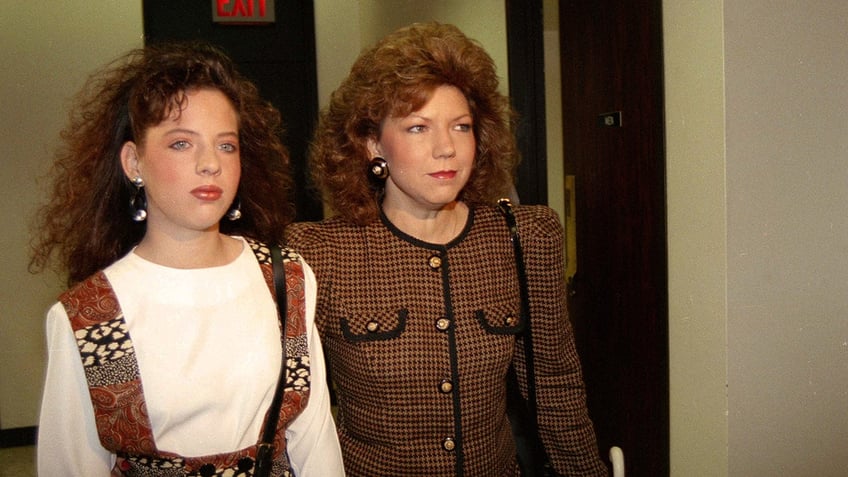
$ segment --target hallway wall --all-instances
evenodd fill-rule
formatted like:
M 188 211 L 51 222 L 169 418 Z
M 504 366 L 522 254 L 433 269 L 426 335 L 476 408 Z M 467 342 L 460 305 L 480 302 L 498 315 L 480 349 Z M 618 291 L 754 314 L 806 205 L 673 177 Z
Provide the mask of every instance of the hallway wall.
M 725 0 L 724 12 L 726 130 L 728 370 L 728 469 L 729 475 L 848 476 L 848 215 L 848 49 L 848 3 L 841 0 L 821 0 L 814 2 L 759 0 Z
M 16 2 L 14 7 L 5 6 L 0 17 L 0 61 L 5 66 L 0 73 L 0 112 L 0 135 L 3 145 L 3 172 L 0 176 L 0 213 L 5 224 L 0 231 L 0 366 L 0 430 L 34 426 L 37 422 L 45 360 L 44 315 L 63 287 L 63 281 L 50 273 L 32 275 L 27 272 L 28 256 L 28 224 L 36 205 L 44 195 L 43 185 L 35 181 L 47 171 L 58 142 L 58 134 L 66 119 L 70 96 L 81 87 L 88 74 L 110 59 L 142 43 L 141 1 L 101 2 L 67 0 L 59 3 L 43 2 Z
M 664 6 L 668 188 L 672 475 L 726 476 L 774 475 L 789 476 L 842 476 L 848 474 L 848 319 L 848 253 L 848 94 L 846 50 L 848 43 L 848 4 L 840 0 L 810 2 L 759 0 L 715 0 L 688 2 L 666 0 Z

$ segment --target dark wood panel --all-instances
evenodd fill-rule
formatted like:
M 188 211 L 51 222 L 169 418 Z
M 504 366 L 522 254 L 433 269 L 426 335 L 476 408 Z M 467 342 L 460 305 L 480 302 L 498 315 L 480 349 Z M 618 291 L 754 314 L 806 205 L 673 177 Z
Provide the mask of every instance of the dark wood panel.
M 628 476 L 661 476 L 669 473 L 668 398 L 667 254 L 665 216 L 665 179 L 661 17 L 660 0 L 627 1 L 560 1 L 560 19 L 563 103 L 564 155 L 575 178 L 577 229 L 577 273 L 571 285 L 570 307 L 585 373 L 590 409 L 603 451 L 613 444 L 624 448 Z M 621 111 L 621 126 L 602 126 L 600 114 Z

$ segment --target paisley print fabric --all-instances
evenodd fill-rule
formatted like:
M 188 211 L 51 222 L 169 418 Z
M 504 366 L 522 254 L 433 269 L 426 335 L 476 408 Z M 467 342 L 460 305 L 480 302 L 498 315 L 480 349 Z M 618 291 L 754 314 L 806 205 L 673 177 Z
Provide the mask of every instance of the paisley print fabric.
M 256 451 L 255 446 L 224 454 L 189 458 L 158 450 L 155 443 L 133 344 L 117 298 L 105 274 L 100 272 L 61 295 L 60 300 L 66 310 L 76 339 L 88 384 L 101 444 L 119 457 L 111 475 L 133 477 L 158 476 L 252 476 Z M 284 398 L 275 438 L 275 459 L 272 476 L 291 476 L 286 451 L 285 429 L 287 424 L 304 409 L 308 401 L 310 382 L 309 357 L 305 321 L 306 308 L 304 275 L 299 256 L 291 250 L 283 249 L 283 260 L 286 273 L 287 307 L 287 326 L 284 332 L 286 352 L 286 378 Z M 272 296 L 275 292 L 269 247 L 264 244 L 246 239 L 257 259 Z

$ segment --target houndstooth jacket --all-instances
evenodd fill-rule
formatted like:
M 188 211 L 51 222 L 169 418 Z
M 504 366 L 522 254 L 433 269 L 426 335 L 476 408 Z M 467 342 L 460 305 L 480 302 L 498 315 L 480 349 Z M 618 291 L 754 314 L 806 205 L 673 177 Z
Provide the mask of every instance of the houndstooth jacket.
M 293 224 L 287 235 L 287 244 L 302 254 L 315 272 L 318 283 L 317 325 L 325 346 L 339 398 L 338 427 L 346 471 L 349 476 L 432 475 L 503 476 L 518 475 L 514 445 L 505 407 L 507 369 L 514 361 L 521 383 L 526 382 L 522 341 L 515 336 L 521 329 L 519 292 L 514 255 L 507 226 L 501 213 L 493 206 L 471 209 L 465 228 L 457 238 L 445 245 L 425 243 L 403 233 L 385 218 L 361 228 L 334 217 L 323 222 Z M 585 388 L 566 310 L 562 266 L 563 230 L 553 210 L 542 206 L 520 206 L 515 209 L 523 246 L 529 285 L 541 436 L 558 472 L 564 475 L 605 475 L 609 473 L 599 458 L 594 431 L 586 409 Z

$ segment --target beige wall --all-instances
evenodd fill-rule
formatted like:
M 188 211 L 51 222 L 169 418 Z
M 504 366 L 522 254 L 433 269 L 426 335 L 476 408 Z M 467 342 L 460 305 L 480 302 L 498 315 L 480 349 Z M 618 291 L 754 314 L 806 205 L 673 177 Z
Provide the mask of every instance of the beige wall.
M 671 475 L 676 476 L 727 476 L 727 333 L 726 286 L 727 276 L 725 178 L 725 133 L 723 23 L 722 0 L 704 0 L 682 1 L 665 0 L 663 4 L 666 113 L 667 179 L 667 207 L 669 286 Z
M 543 0 L 543 46 L 544 50 L 545 111 L 547 170 L 547 181 L 548 205 L 558 212 L 561 222 L 567 226 L 566 244 L 577 242 L 574 233 L 576 216 L 566 220 L 565 215 L 566 209 L 564 167 L 564 146 L 562 138 L 562 105 L 560 59 L 559 31 L 558 27 L 559 19 L 559 8 L 557 0 Z M 566 261 L 569 262 L 568 276 L 572 276 L 576 270 L 576 263 L 568 258 L 577 250 L 567 248 L 565 253 Z
M 0 137 L 3 143 L 3 172 L 0 178 L 0 206 L 4 224 L 0 232 L 0 407 L 0 428 L 6 429 L 36 425 L 45 363 L 44 314 L 63 286 L 52 273 L 33 276 L 27 272 L 28 220 L 44 192 L 35 181 L 50 163 L 60 130 L 66 118 L 66 107 L 72 94 L 81 86 L 88 73 L 112 57 L 129 48 L 142 45 L 141 1 L 87 2 L 80 0 L 66 0 L 62 2 L 20 2 L 0 15 L 0 61 L 4 66 L 0 72 L 0 112 Z
M 847 291 L 848 207 L 848 131 L 845 48 L 848 5 L 840 0 L 811 3 L 757 0 L 664 0 L 668 205 L 671 414 L 671 462 L 672 476 L 843 475 L 848 466 L 848 411 L 848 349 Z M 62 286 L 51 275 L 31 276 L 26 271 L 26 220 L 40 196 L 34 179 L 49 162 L 70 95 L 90 71 L 122 51 L 141 44 L 141 3 L 65 1 L 62 9 L 26 1 L 0 18 L 2 97 L 4 157 L 0 203 L 2 210 L 0 285 L 0 427 L 4 429 L 36 425 L 43 364 L 43 314 Z M 382 1 L 343 2 L 315 1 L 320 99 L 322 106 L 361 48 L 385 31 L 372 18 L 387 17 L 393 27 L 411 20 L 407 2 Z M 494 55 L 506 46 L 497 19 L 440 11 L 446 1 L 432 11 L 436 19 L 462 18 L 469 36 L 477 36 Z M 546 46 L 556 43 L 556 26 L 545 25 Z M 556 187 L 562 173 L 554 170 L 549 181 Z M 558 107 L 558 99 L 549 98 L 548 109 Z M 493 11 L 474 4 L 477 14 Z
M 809 2 L 758 0 L 663 1 L 664 15 L 667 134 L 672 476 L 727 476 L 773 475 L 790 476 L 842 476 L 848 473 L 848 303 L 848 253 L 848 112 L 846 45 L 848 41 L 848 4 L 840 0 Z
M 356 2 L 341 2 L 333 0 L 315 0 L 318 65 L 319 101 L 321 107 L 326 106 L 331 91 L 337 87 L 362 49 L 371 45 L 380 38 L 400 27 L 418 21 L 436 21 L 455 24 L 468 36 L 479 41 L 493 58 L 502 81 L 501 86 L 503 92 L 508 93 L 505 6 L 503 0 L 480 0 L 473 2 L 458 2 L 454 0 L 428 0 L 424 3 L 419 0 L 360 0 Z
M 727 247 L 728 423 L 729 471 L 730 475 L 848 476 L 848 80 L 848 1 L 820 0 L 815 2 L 760 0 L 724 0 Z

